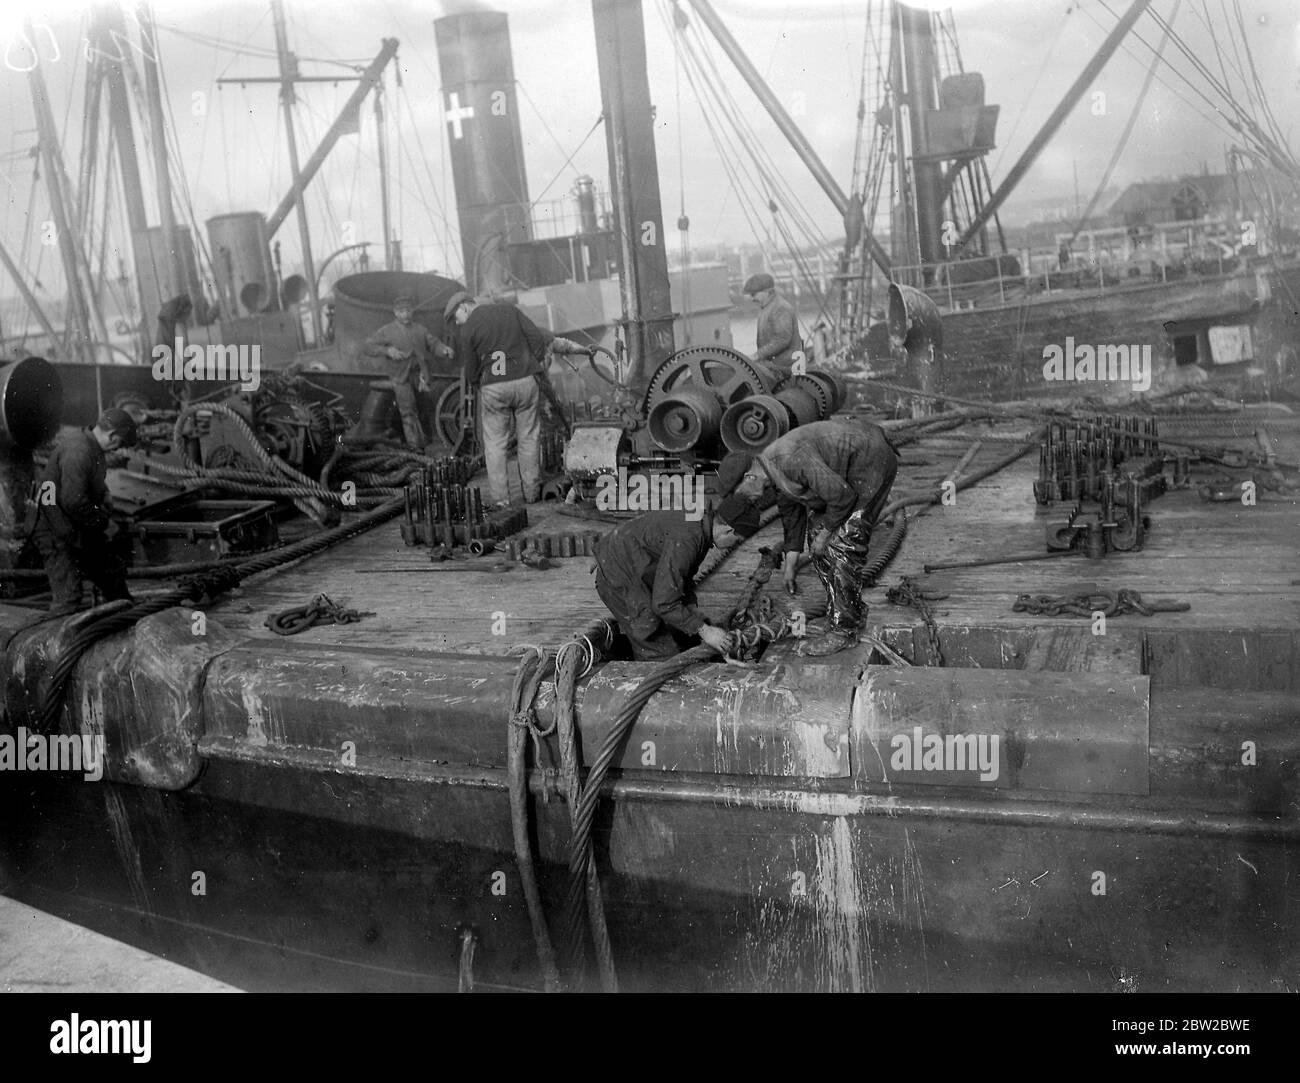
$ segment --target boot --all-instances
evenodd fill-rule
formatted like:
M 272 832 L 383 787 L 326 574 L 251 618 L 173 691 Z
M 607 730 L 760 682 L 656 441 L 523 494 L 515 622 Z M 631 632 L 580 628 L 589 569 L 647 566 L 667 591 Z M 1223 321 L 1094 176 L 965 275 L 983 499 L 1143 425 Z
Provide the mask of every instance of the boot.
M 857 633 L 838 629 L 832 629 L 828 633 L 810 638 L 805 638 L 798 648 L 798 652 L 801 656 L 818 657 L 832 655 L 857 643 Z

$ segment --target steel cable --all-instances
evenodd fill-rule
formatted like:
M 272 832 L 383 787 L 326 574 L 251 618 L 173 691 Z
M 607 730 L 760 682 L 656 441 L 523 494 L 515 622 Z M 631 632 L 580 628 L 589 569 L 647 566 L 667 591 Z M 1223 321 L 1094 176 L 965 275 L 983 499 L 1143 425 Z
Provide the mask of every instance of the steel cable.
M 127 629 L 146 618 L 190 600 L 197 604 L 205 597 L 212 598 L 236 586 L 244 579 L 323 550 L 366 531 L 402 513 L 403 501 L 395 499 L 346 523 L 264 555 L 227 567 L 219 567 L 184 580 L 175 590 L 105 615 L 81 628 L 63 649 L 50 671 L 50 682 L 41 703 L 40 722 L 42 732 L 52 732 L 62 710 L 67 684 L 80 658 L 94 645 L 108 636 Z

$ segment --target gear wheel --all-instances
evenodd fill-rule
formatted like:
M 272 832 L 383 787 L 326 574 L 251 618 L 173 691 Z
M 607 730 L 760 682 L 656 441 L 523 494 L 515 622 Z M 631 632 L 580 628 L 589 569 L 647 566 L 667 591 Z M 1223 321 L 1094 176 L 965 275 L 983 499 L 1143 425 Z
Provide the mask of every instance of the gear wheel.
M 437 400 L 434 413 L 439 437 L 450 448 L 453 454 L 462 454 L 474 441 L 474 420 L 469 405 L 461 394 L 461 385 L 457 382 L 453 382 L 443 390 Z
M 816 401 L 819 414 L 819 419 L 823 420 L 830 416 L 834 409 L 833 397 L 827 384 L 811 378 L 805 374 L 801 375 L 788 376 L 775 386 L 774 393 L 778 393 L 789 388 L 796 388 L 808 392 Z
M 778 377 L 765 366 L 751 361 L 739 352 L 720 346 L 697 346 L 685 348 L 674 353 L 661 364 L 649 381 L 642 409 L 647 413 L 663 398 L 684 386 L 702 387 L 719 399 L 724 407 L 751 395 L 771 393 Z

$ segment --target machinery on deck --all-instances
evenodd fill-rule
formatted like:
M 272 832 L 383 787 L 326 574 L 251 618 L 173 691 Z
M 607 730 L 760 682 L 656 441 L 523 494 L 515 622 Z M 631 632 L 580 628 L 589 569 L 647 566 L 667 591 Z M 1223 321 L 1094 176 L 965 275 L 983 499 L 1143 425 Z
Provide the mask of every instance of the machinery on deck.
M 685 347 L 669 356 L 650 377 L 635 418 L 577 421 L 565 455 L 565 468 L 579 498 L 589 500 L 602 475 L 647 473 L 690 474 L 710 470 L 727 451 L 757 452 L 797 426 L 826 419 L 845 404 L 846 392 L 839 378 L 828 372 L 808 369 L 798 356 L 791 372 L 753 361 L 731 348 L 713 345 Z

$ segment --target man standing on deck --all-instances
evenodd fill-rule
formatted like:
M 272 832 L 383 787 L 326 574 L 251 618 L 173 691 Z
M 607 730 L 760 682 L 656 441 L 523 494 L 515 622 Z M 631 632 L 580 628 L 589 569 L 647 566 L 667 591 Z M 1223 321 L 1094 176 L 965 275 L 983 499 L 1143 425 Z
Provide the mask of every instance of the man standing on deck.
M 188 293 L 181 293 L 163 303 L 158 311 L 154 346 L 164 346 L 170 351 L 175 351 L 177 339 L 183 339 L 186 326 L 193 313 L 193 303 Z M 175 359 L 179 365 L 180 356 L 176 355 Z
M 693 580 L 711 545 L 728 548 L 758 531 L 759 513 L 745 500 L 724 501 L 716 511 L 710 508 L 696 521 L 680 510 L 652 511 L 625 522 L 596 542 L 596 590 L 631 643 L 634 661 L 658 660 L 676 656 L 695 637 L 722 654 L 731 647 L 731 634 L 706 618 L 697 608 Z
M 756 351 L 752 357 L 754 361 L 767 363 L 787 369 L 792 366 L 794 352 L 803 349 L 795 308 L 785 297 L 778 293 L 772 275 L 761 273 L 751 276 L 745 283 L 742 291 L 759 305 L 759 310 L 756 333 Z
M 541 381 L 547 377 L 542 362 L 547 347 L 557 354 L 590 354 L 590 348 L 539 328 L 514 305 L 503 303 L 479 303 L 463 290 L 450 297 L 444 313 L 448 325 L 459 325 L 466 386 L 480 388 L 482 440 L 492 502 L 501 507 L 509 504 L 506 450 L 513 427 L 517 442 L 517 457 L 525 502 L 534 504 L 541 499 L 540 456 L 539 446 Z
M 424 451 L 428 442 L 419 418 L 416 394 L 418 390 L 426 390 L 431 383 L 430 361 L 434 358 L 449 360 L 455 356 L 454 351 L 429 332 L 423 325 L 412 321 L 416 298 L 403 294 L 395 300 L 393 309 L 395 320 L 381 327 L 368 338 L 363 351 L 364 356 L 390 360 L 390 381 L 401 418 L 405 442 L 418 451 Z
M 788 593 L 795 594 L 797 564 L 806 539 L 815 570 L 827 594 L 827 634 L 803 642 L 799 653 L 814 656 L 830 655 L 854 644 L 868 611 L 861 597 L 872 528 L 885 503 L 898 467 L 897 455 L 879 425 L 825 420 L 798 427 L 769 445 L 760 454 L 731 453 L 719 465 L 719 493 L 734 489 L 735 496 L 753 503 L 774 495 L 784 523 L 783 562 L 784 582 Z
M 118 531 L 107 508 L 106 453 L 135 445 L 137 424 L 124 410 L 113 408 L 104 412 L 93 428 L 63 432 L 37 480 L 36 521 L 31 537 L 42 558 L 53 596 L 49 616 L 66 616 L 81 608 L 83 578 L 91 580 L 108 601 L 132 600 L 125 579 L 126 565 L 111 543 Z

